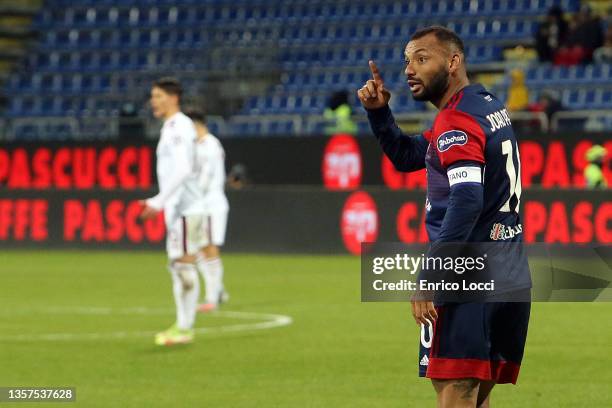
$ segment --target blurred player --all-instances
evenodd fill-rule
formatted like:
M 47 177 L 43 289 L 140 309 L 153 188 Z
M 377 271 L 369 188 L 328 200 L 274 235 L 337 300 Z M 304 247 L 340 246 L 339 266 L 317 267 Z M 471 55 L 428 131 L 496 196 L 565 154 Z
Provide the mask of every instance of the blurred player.
M 204 203 L 205 215 L 203 227 L 205 244 L 197 258 L 197 265 L 205 284 L 205 295 L 204 302 L 197 307 L 200 312 L 208 312 L 216 310 L 221 302 L 227 301 L 230 297 L 224 289 L 223 278 L 224 271 L 219 249 L 224 243 L 229 207 L 224 190 L 226 174 L 225 169 L 225 152 L 220 142 L 207 128 L 204 114 L 196 109 L 190 109 L 186 113 L 193 120 L 197 133 L 197 165 L 199 166 L 198 179 L 199 186 L 204 193 Z
M 180 111 L 180 100 L 182 92 L 180 83 L 175 78 L 161 78 L 154 83 L 151 90 L 150 102 L 154 117 L 164 120 L 156 152 L 157 160 L 157 175 L 159 186 L 159 194 L 142 202 L 144 207 L 140 218 L 147 219 L 156 216 L 159 211 L 163 210 L 167 232 L 166 247 L 169 260 L 168 267 L 172 277 L 173 291 L 176 307 L 176 321 L 174 325 L 155 336 L 155 343 L 159 346 L 193 342 L 196 308 L 199 295 L 199 281 L 195 264 L 195 256 L 203 243 L 202 228 L 204 218 L 202 203 L 202 193 L 197 181 L 195 169 L 195 153 L 196 131 L 192 121 Z
M 366 108 L 371 127 L 385 153 L 399 170 L 408 172 L 427 168 L 426 227 L 432 247 L 445 242 L 488 242 L 499 240 L 503 248 L 521 248 L 522 234 L 493 234 L 510 228 L 514 231 L 522 231 L 518 212 L 521 193 L 519 150 L 509 117 L 502 103 L 480 84 L 470 84 L 467 76 L 463 43 L 455 33 L 443 27 L 430 27 L 418 31 L 412 36 L 405 49 L 407 83 L 415 100 L 431 102 L 439 110 L 432 128 L 420 135 L 410 137 L 403 134 L 396 124 L 388 105 L 391 96 L 375 63 L 370 61 L 372 77 L 357 93 L 362 105 Z M 412 301 L 414 319 L 421 326 L 420 375 L 431 378 L 436 392 L 439 407 L 489 407 L 489 393 L 496 383 L 516 383 L 525 345 L 530 308 L 530 302 L 456 303 L 433 304 L 429 301 Z M 514 263 L 517 271 L 512 288 L 522 293 L 529 290 L 531 283 L 526 257 L 520 258 L 509 249 L 507 263 Z M 512 247 L 508 242 L 519 242 Z

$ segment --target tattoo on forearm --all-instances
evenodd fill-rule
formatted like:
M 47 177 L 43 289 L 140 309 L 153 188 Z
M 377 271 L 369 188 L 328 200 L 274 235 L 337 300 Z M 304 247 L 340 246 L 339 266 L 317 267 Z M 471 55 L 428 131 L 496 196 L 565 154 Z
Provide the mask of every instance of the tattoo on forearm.
M 458 380 L 453 383 L 453 387 L 454 387 L 456 391 L 461 393 L 461 398 L 467 400 L 473 398 L 473 394 L 479 384 L 479 380 L 471 378 L 469 379 Z

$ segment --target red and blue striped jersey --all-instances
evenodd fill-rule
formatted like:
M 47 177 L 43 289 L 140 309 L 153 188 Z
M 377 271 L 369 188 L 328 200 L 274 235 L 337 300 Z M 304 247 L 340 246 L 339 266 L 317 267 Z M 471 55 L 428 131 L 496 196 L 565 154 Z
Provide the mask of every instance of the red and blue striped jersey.
M 424 162 L 427 172 L 427 186 L 426 224 L 430 241 L 437 241 L 448 206 L 448 200 L 452 185 L 460 183 L 481 183 L 483 187 L 483 207 L 479 217 L 466 241 L 481 242 L 505 240 L 516 241 L 522 240 L 522 227 L 519 214 L 519 208 L 521 193 L 520 160 L 517 142 L 508 113 L 503 104 L 480 84 L 474 84 L 466 87 L 454 95 L 436 117 L 432 128 L 422 135 L 428 143 Z

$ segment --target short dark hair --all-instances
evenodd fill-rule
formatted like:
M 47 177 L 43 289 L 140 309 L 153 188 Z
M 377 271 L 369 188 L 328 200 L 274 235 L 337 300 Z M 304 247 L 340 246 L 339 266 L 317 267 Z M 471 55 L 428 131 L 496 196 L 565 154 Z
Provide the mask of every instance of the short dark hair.
M 206 117 L 204 111 L 195 107 L 188 107 L 183 110 L 184 114 L 188 116 L 192 121 L 201 122 L 201 123 L 206 124 Z
M 163 77 L 158 79 L 153 83 L 153 87 L 156 87 L 161 89 L 165 92 L 170 95 L 174 95 L 178 96 L 180 102 L 183 91 L 180 81 L 176 78 L 172 77 Z
M 443 43 L 450 43 L 457 47 L 461 53 L 465 54 L 463 41 L 461 39 L 454 31 L 442 26 L 436 25 L 426 27 L 418 30 L 411 36 L 410 40 L 418 39 L 430 34 L 434 34 L 436 36 L 437 40 Z

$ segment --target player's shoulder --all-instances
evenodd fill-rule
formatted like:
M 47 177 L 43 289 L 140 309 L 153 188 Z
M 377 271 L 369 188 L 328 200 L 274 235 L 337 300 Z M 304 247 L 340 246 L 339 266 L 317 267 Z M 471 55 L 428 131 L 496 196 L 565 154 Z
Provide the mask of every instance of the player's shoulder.
M 458 93 L 458 99 L 452 104 L 452 109 L 456 111 L 462 112 L 476 119 L 483 118 L 489 114 L 504 108 L 503 103 L 492 93 L 480 84 L 473 84 L 466 87 Z
M 212 133 L 208 132 L 207 135 L 206 139 L 207 139 L 212 143 L 217 144 L 215 145 L 219 145 L 221 144 L 218 138 Z
M 163 130 L 171 132 L 181 132 L 185 130 L 195 130 L 193 123 L 190 118 L 181 112 L 178 112 L 175 114 L 164 123 Z
M 218 152 L 223 152 L 223 147 L 221 143 L 217 137 L 210 133 L 208 133 L 205 137 L 201 138 L 197 141 L 198 146 L 201 150 L 206 152 L 210 154 L 215 154 Z
M 478 129 L 485 129 L 488 115 L 504 110 L 504 105 L 491 93 L 479 84 L 471 84 L 455 94 L 438 114 L 434 123 L 434 129 L 437 134 L 453 129 L 457 129 L 465 131 L 472 130 L 481 133 Z
M 181 112 L 174 115 L 165 122 L 162 129 L 162 138 L 170 142 L 174 146 L 183 146 L 185 143 L 190 144 L 194 144 L 196 137 L 196 131 L 191 119 Z
M 455 129 L 463 129 L 472 128 L 478 121 L 478 117 L 472 114 L 471 112 L 460 109 L 449 107 L 444 107 L 437 115 L 435 119 L 433 128 L 434 134 L 439 134 L 448 130 Z
M 173 118 L 177 127 L 183 129 L 195 130 L 195 128 L 192 120 L 186 115 L 182 112 L 178 112 Z
M 213 146 L 214 146 L 215 149 L 223 151 L 223 147 L 221 142 L 214 134 L 210 133 L 209 132 L 206 138 L 207 139 L 208 139 L 210 144 Z
M 433 137 L 437 151 L 447 156 L 444 161 L 450 163 L 460 159 L 482 161 L 482 149 L 486 142 L 486 133 L 482 125 L 485 115 L 481 114 L 485 109 L 482 105 L 487 103 L 486 90 L 479 84 L 467 86 L 452 96 L 436 117 L 433 128 Z

